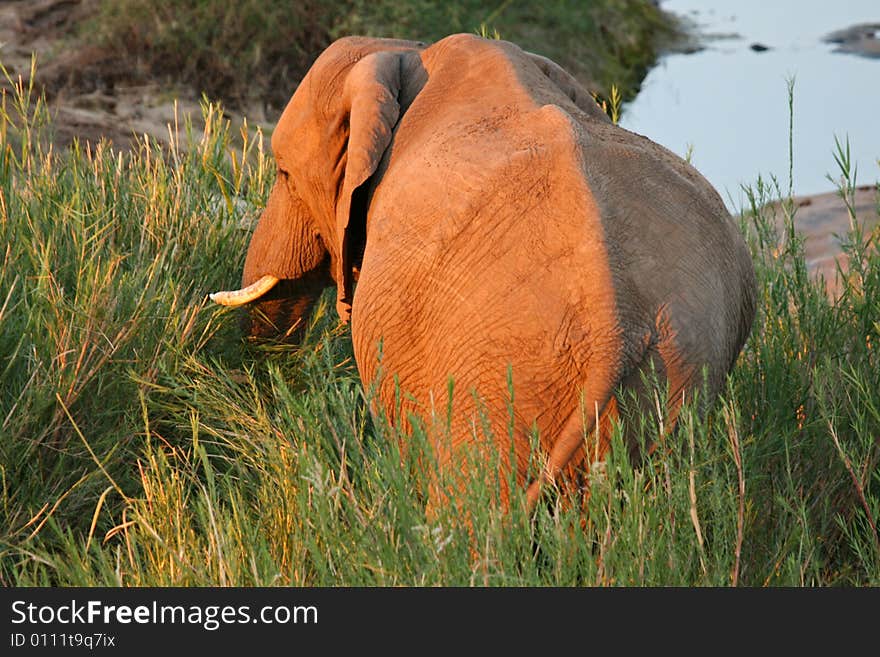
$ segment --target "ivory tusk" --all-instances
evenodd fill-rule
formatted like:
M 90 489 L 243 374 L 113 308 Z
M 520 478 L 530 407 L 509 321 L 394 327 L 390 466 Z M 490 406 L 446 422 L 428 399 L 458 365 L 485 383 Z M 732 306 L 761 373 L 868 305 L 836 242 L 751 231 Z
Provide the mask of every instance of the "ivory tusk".
M 250 285 L 242 289 L 227 291 L 221 291 L 209 294 L 209 298 L 214 302 L 221 305 L 230 306 L 239 306 L 257 299 L 262 296 L 278 283 L 280 279 L 271 275 L 265 275 Z

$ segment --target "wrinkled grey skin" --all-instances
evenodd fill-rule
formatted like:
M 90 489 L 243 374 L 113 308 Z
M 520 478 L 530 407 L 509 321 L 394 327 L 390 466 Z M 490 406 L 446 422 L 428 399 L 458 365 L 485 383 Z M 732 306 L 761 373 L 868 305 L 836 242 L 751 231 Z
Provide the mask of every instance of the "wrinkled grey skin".
M 452 471 L 459 487 L 470 477 L 460 449 L 493 446 L 534 503 L 544 481 L 582 473 L 607 450 L 611 422 L 620 415 L 620 392 L 633 391 L 646 409 L 655 407 L 651 391 L 644 389 L 641 377 L 654 371 L 668 386 L 665 428 L 673 426 L 681 401 L 704 383 L 709 400 L 717 394 L 747 337 L 755 312 L 755 278 L 748 250 L 717 192 L 693 167 L 652 141 L 611 124 L 586 91 L 557 65 L 506 42 L 456 34 L 432 45 L 364 38 L 340 39 L 320 56 L 292 98 L 272 139 L 279 177 L 249 247 L 243 278 L 246 285 L 269 273 L 284 281 L 254 307 L 270 319 L 251 324 L 253 334 L 283 333 L 302 319 L 324 285 L 336 285 L 340 318 L 350 321 L 356 359 L 363 382 L 379 392 L 374 406 L 405 427 L 410 411 L 426 417 L 440 465 Z M 539 430 L 543 475 L 529 477 L 529 430 Z M 513 418 L 509 413 L 508 366 L 511 370 L 515 399 Z M 435 485 L 430 503 L 442 504 L 448 491 Z M 396 407 L 395 381 L 404 394 L 400 412 Z M 450 378 L 454 380 L 452 412 L 448 415 Z M 503 481 L 500 502 L 506 505 L 509 492 Z

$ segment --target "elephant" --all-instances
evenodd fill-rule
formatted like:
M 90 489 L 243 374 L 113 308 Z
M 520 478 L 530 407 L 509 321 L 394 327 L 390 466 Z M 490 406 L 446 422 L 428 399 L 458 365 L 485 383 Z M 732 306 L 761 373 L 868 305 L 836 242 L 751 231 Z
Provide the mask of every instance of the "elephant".
M 427 509 L 438 509 L 475 475 L 465 459 L 468 449 L 496 448 L 503 476 L 496 503 L 507 509 L 514 485 L 531 509 L 551 484 L 584 480 L 592 464 L 606 457 L 626 393 L 655 409 L 655 395 L 646 382 L 652 374 L 664 382 L 666 429 L 674 425 L 683 400 L 705 390 L 704 400 L 717 397 L 750 332 L 756 305 L 755 273 L 747 245 L 715 188 L 692 166 L 662 146 L 612 123 L 583 85 L 553 61 L 502 40 L 457 33 L 433 43 L 349 36 L 335 41 L 317 57 L 281 115 L 271 141 L 278 175 L 247 249 L 240 289 L 211 294 L 215 303 L 248 307 L 247 331 L 254 336 L 295 336 L 322 290 L 335 285 L 339 320 L 349 322 L 356 365 L 364 386 L 374 391 L 372 406 L 411 437 L 413 417 L 426 417 L 431 449 L 440 472 L 452 472 L 457 483 L 429 489 Z

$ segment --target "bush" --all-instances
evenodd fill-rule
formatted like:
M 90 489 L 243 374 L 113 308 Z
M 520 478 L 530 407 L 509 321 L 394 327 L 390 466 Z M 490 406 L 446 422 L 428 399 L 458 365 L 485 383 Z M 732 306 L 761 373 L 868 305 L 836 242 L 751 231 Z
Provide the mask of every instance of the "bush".
M 490 3 L 473 0 L 437 1 L 433 0 L 347 0 L 290 2 L 286 0 L 244 0 L 234 3 L 217 0 L 102 0 L 98 14 L 84 32 L 92 42 L 95 38 L 113 55 L 104 60 L 147 76 L 156 76 L 182 83 L 234 107 L 265 102 L 271 114 L 281 109 L 316 56 L 335 38 L 352 34 L 433 41 L 455 32 L 479 32 L 482 28 L 554 59 L 606 97 L 613 83 L 624 90 L 625 97 L 632 95 L 655 57 L 659 42 L 674 32 L 670 19 L 645 0 L 595 0 L 589 3 L 573 0 L 545 3 L 506 0 Z
M 743 221 L 759 274 L 759 317 L 722 398 L 702 421 L 687 406 L 681 414 L 681 433 L 635 465 L 618 448 L 594 474 L 588 502 L 554 493 L 531 517 L 524 510 L 522 493 L 505 516 L 489 504 L 495 469 L 483 462 L 485 475 L 459 500 L 465 514 L 446 513 L 433 523 L 425 518 L 423 493 L 427 480 L 424 437 L 417 433 L 402 465 L 393 429 L 371 420 L 351 354 L 350 339 L 325 302 L 316 310 L 303 346 L 251 345 L 240 338 L 235 313 L 207 303 L 206 291 L 223 287 L 240 270 L 248 236 L 239 224 L 264 204 L 274 171 L 259 139 L 236 146 L 216 107 L 205 106 L 206 130 L 164 150 L 149 142 L 124 155 L 101 145 L 60 152 L 52 149 L 45 107 L 21 86 L 15 97 L 4 96 L 0 118 L 0 319 L 0 585 L 108 585 L 469 585 L 880 585 L 880 539 L 875 528 L 880 508 L 880 258 L 855 230 L 848 248 L 850 271 L 835 302 L 807 276 L 801 240 L 793 228 L 793 205 L 780 235 L 766 207 L 778 190 L 759 181 Z M 853 191 L 844 150 L 840 151 L 845 197 Z M 657 436 L 655 418 L 640 419 L 646 436 Z

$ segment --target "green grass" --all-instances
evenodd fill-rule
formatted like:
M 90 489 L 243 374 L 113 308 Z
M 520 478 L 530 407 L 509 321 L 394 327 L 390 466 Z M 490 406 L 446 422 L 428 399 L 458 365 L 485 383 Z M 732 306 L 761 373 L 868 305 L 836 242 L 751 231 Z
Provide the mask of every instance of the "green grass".
M 164 150 L 151 143 L 123 155 L 103 145 L 54 151 L 45 108 L 27 87 L 4 97 L 0 119 L 0 549 L 0 585 L 35 585 L 880 585 L 880 542 L 874 526 L 880 513 L 880 260 L 855 234 L 848 251 L 850 270 L 840 299 L 832 303 L 806 275 L 802 244 L 790 218 L 778 235 L 765 208 L 779 187 L 758 182 L 742 220 L 758 270 L 761 303 L 754 329 L 723 396 L 704 419 L 685 408 L 679 432 L 634 467 L 618 448 L 594 474 L 588 504 L 552 491 L 534 514 L 528 515 L 519 494 L 505 516 L 490 504 L 495 484 L 492 462 L 476 464 L 484 476 L 458 502 L 464 513 L 445 511 L 429 523 L 423 510 L 432 461 L 419 431 L 402 461 L 393 429 L 370 419 L 346 334 L 326 300 L 317 309 L 302 347 L 249 344 L 238 331 L 237 313 L 209 304 L 206 292 L 227 287 L 239 275 L 249 236 L 240 221 L 265 203 L 273 169 L 261 142 L 234 136 L 216 107 L 205 106 L 206 129 Z M 853 182 L 844 146 L 837 155 L 846 181 L 840 193 L 851 198 Z M 656 418 L 643 418 L 645 436 L 658 435 Z
M 192 86 L 195 90 L 234 106 L 265 102 L 273 113 L 279 111 L 316 56 L 335 38 L 352 34 L 434 41 L 452 33 L 483 31 L 517 42 L 524 47 L 554 59 L 584 81 L 592 81 L 591 90 L 607 96 L 615 82 L 627 98 L 634 94 L 663 41 L 677 33 L 675 24 L 646 0 L 566 0 L 547 3 L 528 0 L 452 0 L 346 0 L 291 2 L 287 0 L 244 0 L 234 3 L 218 0 L 189 1 L 185 0 L 100 0 L 96 17 L 85 25 L 82 32 L 88 43 L 99 43 L 113 55 L 107 61 L 117 76 L 120 71 L 139 72 L 146 77 L 163 77 Z

